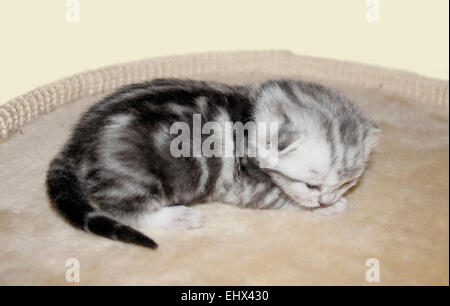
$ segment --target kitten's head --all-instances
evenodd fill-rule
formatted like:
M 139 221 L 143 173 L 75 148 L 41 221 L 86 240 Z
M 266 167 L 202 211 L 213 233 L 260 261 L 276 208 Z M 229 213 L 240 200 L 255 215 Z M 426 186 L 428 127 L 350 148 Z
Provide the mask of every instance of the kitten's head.
M 346 191 L 357 183 L 364 170 L 372 150 L 378 140 L 379 130 L 376 125 L 362 115 L 346 97 L 335 91 L 316 84 L 282 80 L 265 82 L 254 88 L 254 92 L 256 100 L 254 118 L 258 122 L 278 122 L 278 132 L 270 131 L 270 142 L 276 142 L 274 137 L 278 134 L 278 142 L 276 149 L 277 158 L 276 163 L 269 163 L 263 158 L 257 157 L 263 168 L 284 191 L 288 195 L 297 203 L 306 207 L 317 207 L 322 204 L 327 205 L 337 202 Z M 259 144 L 266 139 L 258 139 Z

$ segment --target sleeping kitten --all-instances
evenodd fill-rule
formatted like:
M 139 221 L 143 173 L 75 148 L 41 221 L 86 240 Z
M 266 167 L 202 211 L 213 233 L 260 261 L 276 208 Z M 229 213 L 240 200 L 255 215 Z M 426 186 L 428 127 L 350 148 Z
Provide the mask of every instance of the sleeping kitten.
M 328 215 L 341 212 L 347 208 L 347 201 L 342 196 L 347 190 L 356 184 L 378 139 L 378 128 L 361 114 L 342 94 L 317 84 L 288 80 L 271 80 L 247 86 L 229 86 L 220 83 L 170 79 L 160 79 L 123 87 L 94 105 L 83 115 L 61 153 L 52 161 L 47 176 L 48 193 L 57 209 L 75 226 L 98 235 L 151 248 L 158 247 L 153 240 L 133 228 L 151 227 L 187 229 L 202 226 L 202 214 L 187 205 L 215 201 L 229 203 L 247 208 L 271 209 L 278 208 L 289 209 L 304 208 Z M 174 122 L 181 123 L 195 131 L 194 115 L 203 122 L 214 122 L 223 128 L 227 123 L 276 122 L 278 127 L 268 130 L 268 145 L 276 137 L 276 147 L 268 150 L 269 154 L 252 156 L 247 151 L 242 155 L 236 154 L 236 138 L 233 131 L 224 129 L 222 143 L 232 151 L 232 156 L 174 156 L 173 150 L 180 147 L 173 144 L 178 135 L 173 133 Z M 259 142 L 260 134 L 246 133 L 245 142 L 251 150 Z M 277 158 L 276 163 L 267 162 L 274 154 Z M 193 133 L 187 137 L 195 142 Z M 201 135 L 202 142 L 209 135 Z M 187 152 L 193 155 L 193 147 Z

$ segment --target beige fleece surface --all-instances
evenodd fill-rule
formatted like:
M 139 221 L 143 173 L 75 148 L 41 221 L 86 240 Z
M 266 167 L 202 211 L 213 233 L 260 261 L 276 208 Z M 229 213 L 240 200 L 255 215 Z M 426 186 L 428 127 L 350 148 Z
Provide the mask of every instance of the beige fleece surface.
M 75 94 L 47 110 L 43 109 L 27 119 L 27 107 L 15 116 L 8 114 L 3 135 L 8 137 L 0 146 L 0 284 L 67 284 L 65 263 L 68 258 L 77 258 L 81 264 L 80 284 L 217 285 L 249 285 L 370 284 L 365 279 L 367 258 L 379 259 L 382 285 L 449 284 L 449 150 L 448 83 L 425 79 L 435 92 L 419 91 L 409 83 L 422 82 L 425 78 L 385 70 L 385 76 L 374 83 L 369 74 L 361 74 L 361 70 L 384 71 L 380 69 L 346 63 L 361 79 L 331 70 L 332 61 L 327 60 L 315 68 L 305 65 L 305 70 L 315 70 L 313 79 L 343 90 L 382 128 L 381 140 L 361 183 L 347 195 L 351 208 L 342 214 L 328 217 L 314 215 L 308 212 L 264 211 L 242 209 L 218 203 L 203 204 L 196 207 L 204 213 L 205 222 L 202 228 L 187 231 L 177 230 L 145 230 L 161 247 L 156 251 L 109 240 L 79 231 L 66 224 L 50 207 L 45 191 L 45 173 L 50 161 L 61 147 L 81 112 L 112 88 Z M 250 81 L 280 76 L 305 79 L 305 72 L 286 69 L 283 59 L 294 57 L 291 53 L 277 52 L 277 63 L 257 62 L 254 53 L 242 54 L 235 67 L 223 67 L 227 54 L 195 56 L 196 63 L 191 70 L 180 74 L 179 60 L 171 59 L 160 75 L 145 74 L 142 78 L 171 75 L 241 84 Z M 18 107 L 10 105 L 0 110 L 0 116 Z M 243 72 L 242 62 L 253 62 L 252 66 Z M 403 82 L 391 77 L 396 74 L 409 80 Z M 208 69 L 195 68 L 203 66 L 202 61 L 208 65 Z M 426 101 L 428 97 L 439 97 L 434 100 Z

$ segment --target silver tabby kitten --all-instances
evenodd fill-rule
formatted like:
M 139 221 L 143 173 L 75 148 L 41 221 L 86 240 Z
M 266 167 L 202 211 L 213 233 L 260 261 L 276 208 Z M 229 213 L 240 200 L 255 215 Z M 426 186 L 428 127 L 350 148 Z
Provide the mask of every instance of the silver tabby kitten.
M 98 235 L 151 248 L 158 247 L 154 241 L 133 227 L 190 228 L 201 226 L 201 213 L 187 205 L 211 201 L 225 202 L 243 207 L 264 209 L 305 207 L 323 214 L 331 214 L 343 211 L 348 203 L 342 196 L 349 188 L 356 184 L 363 171 L 378 137 L 378 128 L 366 118 L 340 93 L 317 84 L 288 80 L 271 80 L 247 86 L 230 86 L 219 83 L 169 79 L 158 79 L 152 81 L 123 87 L 94 105 L 82 116 L 65 147 L 51 163 L 47 176 L 48 193 L 55 207 L 75 226 Z M 226 122 L 278 122 L 278 130 L 269 132 L 278 134 L 277 165 L 261 167 L 264 162 L 260 156 L 204 157 L 174 157 L 170 150 L 171 144 L 177 136 L 169 132 L 173 122 L 184 122 L 193 129 L 193 114 L 200 114 L 202 122 L 216 122 L 222 125 Z M 248 145 L 252 146 L 259 136 L 246 135 Z M 231 139 L 231 146 L 235 145 L 235 139 L 232 132 L 223 136 Z

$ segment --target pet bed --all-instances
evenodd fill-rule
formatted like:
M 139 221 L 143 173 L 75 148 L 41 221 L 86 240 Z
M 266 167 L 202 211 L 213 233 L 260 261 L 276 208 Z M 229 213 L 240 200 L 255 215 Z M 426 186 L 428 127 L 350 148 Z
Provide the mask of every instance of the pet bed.
M 0 284 L 29 284 L 56 285 L 73 284 L 66 281 L 66 260 L 74 258 L 80 262 L 80 284 L 193 285 L 304 285 L 363 284 L 404 285 L 434 284 L 449 285 L 449 87 L 447 81 L 436 80 L 410 73 L 347 62 L 299 56 L 286 51 L 259 51 L 255 52 L 222 52 L 158 58 L 112 66 L 79 74 L 38 88 L 0 107 Z M 222 81 L 237 84 L 274 77 L 283 77 L 316 81 L 342 90 L 381 127 L 381 140 L 372 157 L 369 167 L 360 183 L 347 197 L 350 204 L 349 210 L 339 215 L 325 217 L 305 212 L 267 211 L 242 209 L 218 203 L 210 203 L 198 206 L 204 215 L 205 222 L 202 228 L 187 231 L 167 230 L 143 230 L 161 246 L 155 251 L 94 236 L 71 227 L 51 208 L 45 190 L 45 175 L 49 163 L 68 137 L 72 127 L 84 110 L 98 99 L 121 85 L 152 79 L 158 77 L 172 77 Z M 374 267 L 366 267 L 366 260 L 374 258 L 379 269 L 379 283 L 366 281 L 366 272 Z

